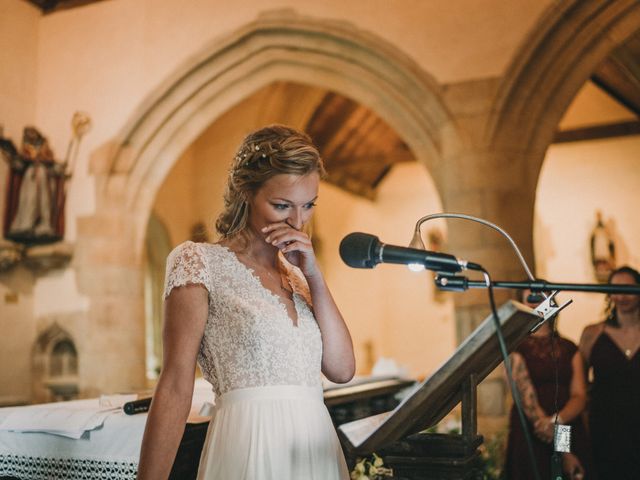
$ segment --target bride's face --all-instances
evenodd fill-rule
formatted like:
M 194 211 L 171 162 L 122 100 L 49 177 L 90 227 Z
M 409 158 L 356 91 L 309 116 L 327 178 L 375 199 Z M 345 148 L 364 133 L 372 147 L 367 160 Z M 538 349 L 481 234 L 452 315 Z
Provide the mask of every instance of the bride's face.
M 320 178 L 316 171 L 306 175 L 278 174 L 266 181 L 250 200 L 249 227 L 255 232 L 260 234 L 262 228 L 272 224 L 285 223 L 296 230 L 300 230 L 311 219 L 317 198 Z

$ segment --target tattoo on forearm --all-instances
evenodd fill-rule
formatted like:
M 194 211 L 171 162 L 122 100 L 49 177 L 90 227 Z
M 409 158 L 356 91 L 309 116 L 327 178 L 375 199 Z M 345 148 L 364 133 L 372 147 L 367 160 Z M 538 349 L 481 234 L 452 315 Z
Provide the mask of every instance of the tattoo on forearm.
M 519 359 L 512 362 L 514 363 L 513 374 L 515 383 L 521 397 L 525 414 L 533 424 L 539 419 L 538 413 L 539 405 L 537 396 L 524 361 Z

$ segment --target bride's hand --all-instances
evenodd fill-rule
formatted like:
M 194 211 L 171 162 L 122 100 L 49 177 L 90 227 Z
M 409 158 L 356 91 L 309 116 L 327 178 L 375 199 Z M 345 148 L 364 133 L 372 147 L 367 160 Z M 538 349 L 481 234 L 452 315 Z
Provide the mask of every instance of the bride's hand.
M 311 240 L 307 234 L 292 227 L 285 222 L 279 222 L 267 226 L 262 229 L 266 241 L 281 250 L 287 260 L 292 264 L 298 267 L 306 277 L 317 275 L 319 271 Z

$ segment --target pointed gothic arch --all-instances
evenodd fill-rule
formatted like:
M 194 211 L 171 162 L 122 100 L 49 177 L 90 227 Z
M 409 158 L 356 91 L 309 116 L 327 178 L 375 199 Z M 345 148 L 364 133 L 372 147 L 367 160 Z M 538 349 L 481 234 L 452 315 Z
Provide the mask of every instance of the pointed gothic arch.
M 94 283 L 101 279 L 108 298 L 99 291 L 87 290 L 91 305 L 88 315 L 92 325 L 103 337 L 91 350 L 92 357 L 112 358 L 106 365 L 128 364 L 127 370 L 107 374 L 88 371 L 83 383 L 83 393 L 137 387 L 144 383 L 144 307 L 142 299 L 142 260 L 146 227 L 156 193 L 171 168 L 186 148 L 213 122 L 237 103 L 274 81 L 291 81 L 335 91 L 371 108 L 399 133 L 421 163 L 432 172 L 442 164 L 443 152 L 462 148 L 463 141 L 442 99 L 440 88 L 433 79 L 405 54 L 374 35 L 357 30 L 347 23 L 320 20 L 299 16 L 289 11 L 279 11 L 266 14 L 228 36 L 209 45 L 179 68 L 142 103 L 115 139 L 91 157 L 91 169 L 97 182 L 96 214 L 83 220 L 78 229 L 76 266 L 81 290 L 86 276 Z
M 495 148 L 532 153 L 539 159 L 536 170 L 540 168 L 546 149 L 553 139 L 559 121 L 578 91 L 590 77 L 601 62 L 616 48 L 640 30 L 640 3 L 635 0 L 569 0 L 553 4 L 539 20 L 537 26 L 524 41 L 502 80 L 493 107 L 494 114 L 487 127 L 489 139 Z
M 416 158 L 431 170 L 439 161 L 442 150 L 442 129 L 449 126 L 447 139 L 461 143 L 435 81 L 403 53 L 373 35 L 357 30 L 344 23 L 314 20 L 284 11 L 264 15 L 226 38 L 209 45 L 180 68 L 146 99 L 115 140 L 111 150 L 116 152 L 107 161 L 94 159 L 93 163 L 103 165 L 102 170 L 94 169 L 98 180 L 98 205 L 111 208 L 121 204 L 129 211 L 138 212 L 146 218 L 158 187 L 183 150 L 215 119 L 238 102 L 268 84 L 278 80 L 292 81 L 318 86 L 344 94 L 373 109 L 399 132 L 415 154 Z M 136 229 L 136 244 L 141 245 L 144 221 Z

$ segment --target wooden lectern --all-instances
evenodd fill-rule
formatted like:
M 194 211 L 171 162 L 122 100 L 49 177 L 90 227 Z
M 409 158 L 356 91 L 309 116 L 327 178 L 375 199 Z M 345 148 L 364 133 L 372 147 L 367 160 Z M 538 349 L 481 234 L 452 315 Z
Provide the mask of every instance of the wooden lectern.
M 423 382 L 417 385 L 394 410 L 341 425 L 338 430 L 343 447 L 349 455 L 367 455 L 375 452 L 384 457 L 386 464 L 394 469 L 395 480 L 440 479 L 482 479 L 479 449 L 483 438 L 477 434 L 476 385 L 502 362 L 494 321 L 490 314 L 438 370 Z M 512 351 L 540 320 L 540 316 L 531 309 L 517 302 L 509 301 L 498 309 L 499 320 L 508 350 Z M 419 433 L 435 425 L 459 403 L 462 403 L 462 434 L 456 435 Z

